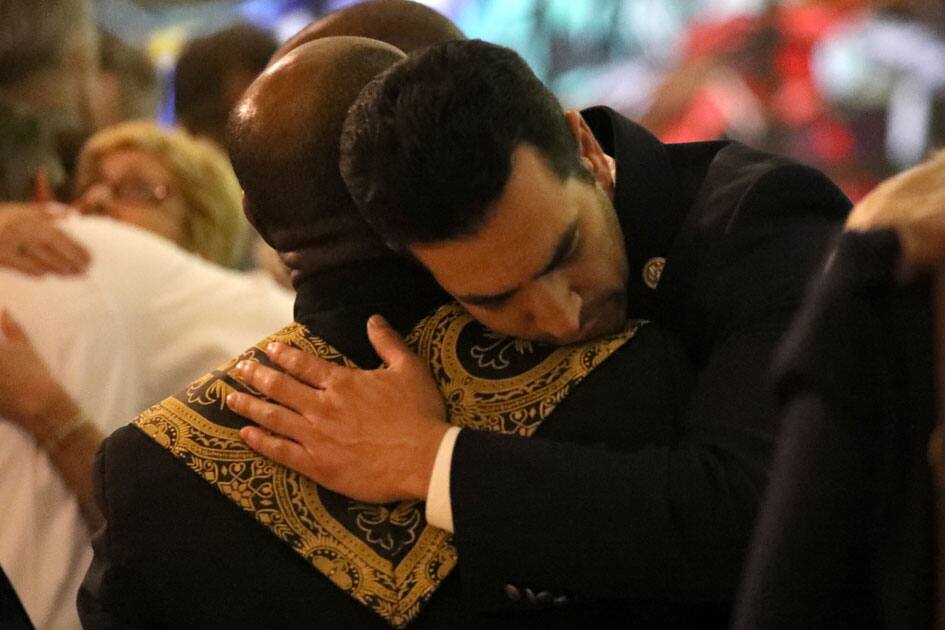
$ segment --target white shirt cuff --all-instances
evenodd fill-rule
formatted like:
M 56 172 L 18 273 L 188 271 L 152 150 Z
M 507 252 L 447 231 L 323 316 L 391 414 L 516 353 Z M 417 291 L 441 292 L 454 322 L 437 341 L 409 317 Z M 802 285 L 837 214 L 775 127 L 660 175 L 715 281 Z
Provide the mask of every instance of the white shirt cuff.
M 455 426 L 449 428 L 443 437 L 438 448 L 432 472 L 426 500 L 426 519 L 429 524 L 452 533 L 454 532 L 452 510 L 450 494 L 450 479 L 452 456 L 460 428 Z

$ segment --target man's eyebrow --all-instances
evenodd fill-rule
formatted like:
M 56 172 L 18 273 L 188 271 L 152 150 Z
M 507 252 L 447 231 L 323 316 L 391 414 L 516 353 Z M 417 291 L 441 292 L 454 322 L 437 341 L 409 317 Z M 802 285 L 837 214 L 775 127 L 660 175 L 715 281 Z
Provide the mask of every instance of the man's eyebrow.
M 472 294 L 456 297 L 461 302 L 469 305 L 486 307 L 499 305 L 513 295 L 517 291 L 519 287 L 514 288 L 497 294 Z
M 554 252 L 549 260 L 533 278 L 538 278 L 554 270 L 566 260 L 572 251 L 577 234 L 577 220 L 574 220 L 560 238 Z M 521 287 L 515 287 L 506 291 L 494 294 L 471 294 L 457 297 L 458 300 L 469 305 L 486 307 L 499 305 L 513 295 Z

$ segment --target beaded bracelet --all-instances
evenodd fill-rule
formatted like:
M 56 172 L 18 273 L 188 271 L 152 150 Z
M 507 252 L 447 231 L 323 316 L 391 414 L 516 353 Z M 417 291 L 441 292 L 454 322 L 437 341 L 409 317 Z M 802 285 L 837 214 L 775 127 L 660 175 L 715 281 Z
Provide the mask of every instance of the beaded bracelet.
M 84 412 L 80 411 L 66 422 L 60 425 L 54 433 L 41 442 L 40 447 L 47 453 L 52 453 L 59 448 L 66 439 L 87 425 L 92 425 L 92 422 Z

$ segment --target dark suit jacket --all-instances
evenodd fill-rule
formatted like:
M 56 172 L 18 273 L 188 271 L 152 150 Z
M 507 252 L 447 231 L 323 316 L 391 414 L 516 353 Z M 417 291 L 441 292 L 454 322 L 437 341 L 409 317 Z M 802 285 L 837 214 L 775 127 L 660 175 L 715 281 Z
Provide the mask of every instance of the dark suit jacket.
M 827 271 L 812 286 L 810 296 L 779 356 L 778 371 L 783 427 L 768 493 L 759 521 L 740 596 L 736 628 L 929 628 L 932 624 L 935 548 L 933 536 L 931 477 L 925 451 L 935 418 L 932 308 L 929 283 L 925 277 L 904 283 L 895 272 L 899 256 L 899 244 L 893 231 L 844 234 Z
M 530 607 L 524 598 L 511 602 L 505 585 L 566 594 L 577 602 L 616 598 L 662 602 L 649 610 L 651 623 L 659 627 L 688 609 L 670 602 L 715 603 L 722 612 L 734 596 L 757 505 L 763 492 L 775 428 L 775 404 L 766 377 L 773 353 L 798 308 L 807 283 L 849 209 L 848 199 L 825 177 L 814 169 L 728 141 L 664 145 L 648 132 L 604 107 L 582 112 L 606 152 L 617 160 L 615 204 L 624 232 L 630 265 L 629 305 L 632 316 L 650 318 L 680 334 L 698 375 L 679 431 L 667 442 L 655 442 L 631 451 L 596 451 L 576 444 L 565 434 L 540 433 L 545 439 L 523 440 L 465 431 L 459 435 L 452 462 L 451 488 L 455 535 L 467 597 L 482 609 L 500 611 Z M 643 279 L 652 259 L 665 257 L 666 263 L 655 291 Z M 692 608 L 696 627 L 710 626 L 705 606 Z M 614 377 L 610 382 L 615 391 L 626 383 Z M 596 420 L 591 412 L 583 411 L 587 423 Z

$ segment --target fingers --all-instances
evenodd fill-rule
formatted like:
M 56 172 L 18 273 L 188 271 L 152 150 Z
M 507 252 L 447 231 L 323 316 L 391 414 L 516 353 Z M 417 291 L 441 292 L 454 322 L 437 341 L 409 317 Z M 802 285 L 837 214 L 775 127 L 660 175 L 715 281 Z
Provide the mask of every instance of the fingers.
M 52 246 L 59 255 L 70 263 L 75 268 L 79 271 L 83 271 L 87 265 L 91 262 L 91 257 L 87 249 L 58 228 L 52 228 L 51 233 L 51 237 L 46 241 L 47 245 Z
M 267 346 L 267 355 L 273 363 L 283 368 L 286 372 L 300 381 L 316 388 L 321 388 L 333 371 L 347 369 L 329 361 L 319 358 L 293 347 L 280 343 L 272 343 Z
M 28 251 L 36 260 L 50 269 L 62 273 L 78 273 L 83 271 L 90 261 L 90 257 L 86 249 L 63 232 L 57 228 L 49 226 L 44 232 L 38 235 L 36 241 Z
M 50 272 L 61 274 L 71 274 L 83 272 L 90 262 L 90 255 L 84 247 L 54 225 L 51 217 L 41 212 L 32 211 L 24 212 L 20 209 L 17 222 L 4 231 L 0 248 L 0 265 L 10 267 L 31 275 L 40 275 Z
M 241 380 L 249 386 L 271 399 L 301 414 L 313 408 L 317 402 L 315 397 L 319 390 L 300 382 L 288 374 L 263 366 L 253 361 L 240 361 L 234 370 Z
M 264 456 L 269 458 L 278 463 L 304 474 L 311 463 L 309 454 L 304 448 L 295 442 L 276 435 L 271 435 L 256 427 L 247 426 L 240 429 L 240 436 L 250 448 Z
M 18 256 L 5 256 L 0 259 L 0 267 L 7 267 L 13 269 L 31 276 L 42 276 L 47 270 L 32 258 L 16 255 Z
M 60 274 L 72 274 L 80 272 L 83 269 L 61 254 L 55 247 L 47 243 L 40 242 L 33 245 L 26 250 L 24 255 L 28 257 L 44 271 Z
M 414 355 L 400 336 L 381 315 L 375 314 L 368 319 L 367 330 L 369 339 L 378 356 L 390 367 L 398 366 L 411 359 Z
M 312 423 L 305 418 L 285 407 L 259 399 L 249 394 L 235 392 L 228 395 L 226 399 L 227 406 L 236 413 L 258 424 L 275 433 L 300 441 L 312 428 Z
M 19 324 L 13 317 L 7 309 L 0 310 L 0 329 L 7 340 L 14 341 L 28 341 L 27 337 L 25 332 Z
M 41 168 L 33 175 L 33 201 L 39 203 L 44 204 L 53 200 L 54 196 L 46 169 Z

